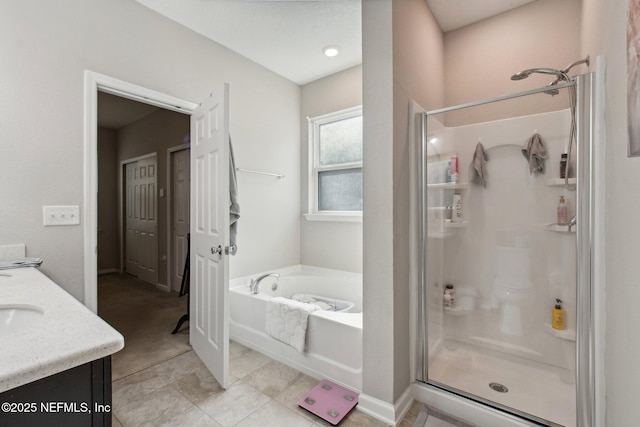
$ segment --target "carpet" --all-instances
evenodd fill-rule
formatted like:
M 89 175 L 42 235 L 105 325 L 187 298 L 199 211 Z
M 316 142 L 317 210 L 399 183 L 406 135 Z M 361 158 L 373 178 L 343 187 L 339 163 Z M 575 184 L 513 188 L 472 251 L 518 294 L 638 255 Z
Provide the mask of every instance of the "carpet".
M 477 427 L 474 425 L 466 422 L 452 415 L 440 411 L 426 405 L 421 408 L 413 427 Z

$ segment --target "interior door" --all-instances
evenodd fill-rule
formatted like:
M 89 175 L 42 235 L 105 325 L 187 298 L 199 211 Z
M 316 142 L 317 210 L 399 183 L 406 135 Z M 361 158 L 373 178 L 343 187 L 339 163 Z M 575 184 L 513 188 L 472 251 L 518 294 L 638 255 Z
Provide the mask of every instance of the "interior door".
M 190 340 L 195 352 L 205 364 L 223 388 L 228 387 L 229 331 L 228 274 L 228 255 L 224 252 L 229 243 L 229 172 L 228 85 L 224 84 L 211 94 L 194 112 L 191 119 L 191 183 L 192 187 L 191 202 L 190 303 Z
M 136 208 L 136 196 L 138 189 L 137 184 L 138 176 L 137 162 L 133 162 L 125 164 L 125 179 L 126 197 L 125 201 L 126 221 L 125 227 L 126 231 L 125 262 L 125 269 L 127 273 L 138 276 L 138 256 L 137 252 L 138 246 L 138 228 L 139 212 Z
M 190 152 L 188 148 L 172 153 L 172 253 L 172 268 L 171 289 L 175 291 L 179 291 L 181 284 L 188 247 L 187 239 L 187 235 L 190 231 Z
M 125 165 L 126 193 L 125 207 L 126 213 L 126 244 L 125 249 L 126 271 L 131 274 L 149 283 L 156 284 L 158 280 L 157 261 L 157 249 L 158 245 L 157 226 L 157 157 L 154 155 L 146 158 L 130 162 Z
M 157 251 L 158 244 L 157 227 L 157 156 L 138 160 L 138 184 L 139 192 L 138 196 L 139 210 L 138 231 L 139 257 L 138 278 L 149 283 L 157 284 L 158 280 L 157 262 L 158 258 Z

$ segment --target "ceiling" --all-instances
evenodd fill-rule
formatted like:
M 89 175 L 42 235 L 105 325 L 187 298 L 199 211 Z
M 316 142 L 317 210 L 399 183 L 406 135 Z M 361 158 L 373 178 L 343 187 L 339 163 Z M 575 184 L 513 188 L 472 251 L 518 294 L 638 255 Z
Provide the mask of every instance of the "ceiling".
M 361 2 L 374 0 L 142 0 L 135 0 L 147 7 L 217 42 L 274 72 L 298 84 L 302 85 L 361 63 Z M 524 5 L 536 0 L 426 0 L 443 31 L 450 31 Z M 101 127 L 119 129 L 155 111 L 156 107 L 100 92 L 99 97 L 98 122 Z M 340 55 L 330 58 L 325 56 L 321 50 L 328 45 L 340 46 Z
M 217 42 L 274 72 L 298 84 L 302 85 L 361 63 L 361 2 L 374 0 L 150 0 L 135 0 L 151 9 Z M 523 5 L 535 0 L 426 0 L 443 30 L 449 31 Z M 332 58 L 326 57 L 321 51 L 327 45 L 339 45 L 341 54 Z
M 158 107 L 131 100 L 102 92 L 98 92 L 98 126 L 116 130 L 136 121 L 157 110 Z
M 301 85 L 354 66 L 361 64 L 361 11 L 360 0 L 182 0 L 135 0 L 155 11 L 215 41 L 290 80 Z M 331 58 L 324 55 L 322 49 L 330 44 L 340 46 L 340 55 Z
M 536 0 L 435 0 L 426 0 L 430 8 L 444 33 L 499 14 L 535 1 Z

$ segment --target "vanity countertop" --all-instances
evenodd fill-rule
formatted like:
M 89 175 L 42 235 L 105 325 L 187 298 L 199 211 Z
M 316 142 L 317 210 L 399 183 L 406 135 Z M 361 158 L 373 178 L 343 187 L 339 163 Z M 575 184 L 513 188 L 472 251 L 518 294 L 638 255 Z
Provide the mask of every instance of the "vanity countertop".
M 124 347 L 124 339 L 122 335 L 63 289 L 35 268 L 19 268 L 15 269 L 0 270 L 0 307 L 10 314 L 12 308 L 23 308 L 27 313 L 33 313 L 33 322 L 30 317 L 19 329 L 14 330 L 12 326 L 1 325 L 0 334 L 0 393 L 14 388 L 115 353 Z M 9 323 L 9 314 L 3 319 Z

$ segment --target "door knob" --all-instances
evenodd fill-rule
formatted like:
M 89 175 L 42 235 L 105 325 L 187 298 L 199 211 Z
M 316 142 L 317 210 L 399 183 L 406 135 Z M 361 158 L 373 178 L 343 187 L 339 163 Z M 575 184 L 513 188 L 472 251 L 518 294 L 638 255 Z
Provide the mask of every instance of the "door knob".
M 233 245 L 229 246 L 225 246 L 225 254 L 230 255 L 228 254 L 235 255 L 236 255 L 237 251 L 237 247 L 236 245 Z
M 218 254 L 222 255 L 222 249 L 221 245 L 219 245 L 215 248 L 211 247 L 211 252 L 213 255 Z

